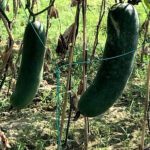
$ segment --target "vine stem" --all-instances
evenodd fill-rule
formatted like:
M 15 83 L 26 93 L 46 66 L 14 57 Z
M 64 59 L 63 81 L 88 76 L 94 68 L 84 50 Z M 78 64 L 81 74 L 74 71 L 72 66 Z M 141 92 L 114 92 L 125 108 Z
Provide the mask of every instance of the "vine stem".
M 35 17 L 50 9 L 54 4 L 55 0 L 52 0 L 50 5 L 45 8 L 42 10 L 36 13 L 33 13 L 33 12 L 29 6 L 27 4 L 26 7 L 28 10 L 31 16 Z
M 144 107 L 144 114 L 143 118 L 142 131 L 141 141 L 140 150 L 144 150 L 144 140 L 146 127 L 146 123 L 148 114 L 148 108 L 149 102 L 150 98 L 149 100 L 150 92 L 150 86 L 149 88 L 150 84 L 150 59 L 149 62 L 147 71 L 147 75 L 146 88 L 146 97 Z
M 82 9 L 83 25 L 83 61 L 87 61 L 87 44 L 86 29 L 86 18 L 87 20 L 86 16 L 87 4 L 87 0 L 83 0 L 82 5 Z M 84 149 L 87 150 L 88 148 L 88 118 L 86 117 L 84 117 L 84 119 L 85 127 L 84 125 L 85 131 L 85 138 Z M 85 92 L 87 85 L 87 65 L 85 64 L 83 64 L 83 92 Z

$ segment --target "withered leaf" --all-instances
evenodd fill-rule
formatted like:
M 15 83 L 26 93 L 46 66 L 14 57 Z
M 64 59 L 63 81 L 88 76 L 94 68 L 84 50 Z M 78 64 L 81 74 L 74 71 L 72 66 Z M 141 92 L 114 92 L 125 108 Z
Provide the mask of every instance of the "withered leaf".
M 77 109 L 78 101 L 79 101 L 78 97 L 76 93 L 72 93 L 74 94 L 70 97 L 72 98 L 71 105 L 72 109 L 76 111 L 79 109 Z
M 54 19 L 59 18 L 59 14 L 57 8 L 54 6 L 52 6 L 51 9 L 50 8 L 48 14 L 50 18 L 56 18 Z
M 56 53 L 59 54 L 65 54 L 67 49 L 66 43 L 64 38 L 62 34 L 60 34 L 58 41 L 57 48 L 56 49 Z
M 80 95 L 83 93 L 83 88 L 84 84 L 83 86 L 83 81 L 81 80 L 79 85 L 78 88 L 77 94 Z
M 62 35 L 61 33 L 58 40 L 58 44 L 56 49 L 56 53 L 61 54 L 66 54 L 67 51 L 69 46 L 72 42 L 73 41 L 73 37 L 74 31 L 75 23 L 74 23 L 68 27 Z

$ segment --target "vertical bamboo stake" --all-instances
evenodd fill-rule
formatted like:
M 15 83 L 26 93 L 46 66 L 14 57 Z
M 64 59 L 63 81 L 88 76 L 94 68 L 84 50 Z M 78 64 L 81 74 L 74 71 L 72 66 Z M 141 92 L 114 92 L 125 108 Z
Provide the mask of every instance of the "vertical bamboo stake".
M 87 46 L 86 31 L 86 14 L 87 4 L 87 0 L 83 0 L 82 4 L 82 8 L 83 22 L 83 61 L 86 62 L 87 60 Z M 85 125 L 85 140 L 84 147 L 85 145 L 84 149 L 87 150 L 88 148 L 88 118 L 86 117 L 84 117 Z M 87 82 L 87 75 L 86 77 L 87 73 L 87 67 L 86 63 L 84 64 L 83 65 L 83 93 L 86 89 L 87 85 L 86 86 Z
M 142 129 L 141 143 L 140 148 L 142 150 L 144 150 L 144 140 L 146 127 L 146 123 L 148 114 L 148 106 L 149 102 L 150 90 L 149 88 L 150 84 L 150 59 L 149 62 L 147 72 L 147 76 L 146 87 L 147 91 L 146 89 L 146 97 L 144 107 L 144 115 L 143 122 L 142 126 L 143 124 Z
M 73 55 L 74 43 L 72 43 L 72 44 L 69 49 L 70 49 L 69 57 L 69 61 L 68 74 L 66 86 L 66 91 L 64 97 L 62 108 L 61 122 L 60 131 L 60 144 L 61 142 L 62 137 L 62 133 L 64 126 L 64 120 L 66 115 L 65 114 L 67 105 L 68 95 L 70 85 L 71 75 L 72 69 Z M 59 149 L 61 149 L 60 146 L 59 144 Z
M 73 34 L 72 42 L 69 46 L 69 61 L 68 74 L 66 86 L 66 90 L 63 101 L 62 110 L 61 120 L 60 131 L 60 145 L 58 145 L 58 150 L 62 149 L 61 148 L 61 145 L 62 133 L 64 126 L 64 120 L 66 115 L 65 114 L 66 108 L 67 106 L 68 92 L 70 89 L 71 76 L 72 68 L 73 56 L 74 46 L 75 44 L 77 31 L 79 19 L 79 2 L 77 7 L 75 21 L 74 27 Z

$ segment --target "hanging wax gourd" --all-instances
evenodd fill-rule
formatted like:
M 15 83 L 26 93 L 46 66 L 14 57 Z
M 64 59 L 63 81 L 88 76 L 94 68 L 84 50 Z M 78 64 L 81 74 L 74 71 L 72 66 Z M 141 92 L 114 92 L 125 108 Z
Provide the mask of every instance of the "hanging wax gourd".
M 43 65 L 45 50 L 45 33 L 43 25 L 38 21 L 34 21 L 36 22 L 30 22 L 28 23 L 26 28 L 25 31 L 23 42 L 22 59 L 18 77 L 15 90 L 12 95 L 10 99 L 11 105 L 17 108 L 23 108 L 32 102 L 33 99 L 38 89 L 40 82 L 42 74 L 43 69 Z
M 83 94 L 80 99 L 78 104 L 78 108 L 81 114 L 85 116 L 92 117 L 99 115 L 103 113 L 111 107 L 121 94 L 133 69 L 133 62 L 138 42 L 138 36 L 139 22 L 138 15 L 135 9 L 131 4 L 124 3 L 120 3 L 115 5 L 110 9 L 110 10 L 108 14 L 107 27 L 107 38 L 104 51 L 103 58 L 103 59 L 108 58 L 114 57 L 114 59 L 103 60 L 95 78 L 93 82 Z M 116 57 L 120 55 L 124 55 L 121 57 Z M 123 54 L 127 53 L 127 55 Z

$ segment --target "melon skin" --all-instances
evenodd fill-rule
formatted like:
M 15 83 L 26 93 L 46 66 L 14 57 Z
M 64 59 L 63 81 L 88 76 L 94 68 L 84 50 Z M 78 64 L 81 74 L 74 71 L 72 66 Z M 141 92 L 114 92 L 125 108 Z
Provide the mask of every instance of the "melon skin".
M 5 11 L 7 3 L 7 1 L 5 0 L 0 0 L 0 8 L 4 11 Z
M 133 64 L 138 42 L 139 20 L 138 15 L 134 7 L 130 4 L 125 3 L 121 3 L 115 5 L 109 10 L 107 22 L 107 38 L 105 46 L 103 55 L 103 59 L 108 58 L 115 57 L 114 59 L 103 60 L 99 68 L 96 76 L 93 82 L 82 95 L 78 103 L 78 108 L 81 114 L 88 117 L 94 117 L 99 115 L 103 113 L 109 109 L 119 97 L 122 93 L 133 69 Z M 116 57 L 116 56 L 120 55 L 124 55 L 125 56 L 120 57 Z M 126 56 L 125 53 L 129 53 Z
M 39 86 L 42 76 L 43 71 L 43 67 L 45 51 L 45 40 L 46 42 L 45 35 L 45 31 L 43 25 L 38 21 L 34 21 L 36 22 L 29 22 L 26 27 L 24 35 L 23 43 L 22 56 L 21 65 L 19 71 L 18 78 L 16 84 L 15 90 L 12 95 L 10 99 L 11 105 L 16 108 L 20 109 L 25 107 L 30 104 L 35 96 Z

